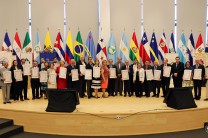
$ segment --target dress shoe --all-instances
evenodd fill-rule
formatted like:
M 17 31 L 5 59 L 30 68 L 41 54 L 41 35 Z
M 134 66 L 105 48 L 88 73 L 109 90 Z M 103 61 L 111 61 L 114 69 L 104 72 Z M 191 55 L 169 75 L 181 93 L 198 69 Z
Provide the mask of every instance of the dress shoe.
M 24 101 L 22 97 L 20 100 L 20 101 Z
M 7 103 L 12 103 L 9 101 L 7 101 Z
M 155 93 L 152 97 L 156 97 Z
M 159 98 L 159 95 L 155 96 L 158 98 Z
M 3 104 L 6 104 L 6 102 L 3 102 Z
M 36 99 L 40 99 L 40 97 L 36 97 Z
M 24 98 L 24 100 L 31 100 L 28 98 Z
M 32 100 L 35 100 L 35 98 L 32 98 Z
M 164 95 L 160 97 L 166 97 Z
M 204 100 L 204 101 L 208 101 L 208 98 L 207 98 L 205 99 Z
M 124 97 L 126 97 L 126 94 L 124 94 Z

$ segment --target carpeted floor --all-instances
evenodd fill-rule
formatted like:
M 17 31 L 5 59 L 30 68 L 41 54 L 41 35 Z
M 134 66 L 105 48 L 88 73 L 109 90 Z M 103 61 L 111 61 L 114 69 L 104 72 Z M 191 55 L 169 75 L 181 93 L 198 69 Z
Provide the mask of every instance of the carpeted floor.
M 204 129 L 198 129 L 196 130 L 187 131 L 179 132 L 170 133 L 158 134 L 144 135 L 134 136 L 121 136 L 121 138 L 208 138 L 208 133 L 206 133 Z M 72 136 L 66 136 L 54 135 L 40 134 L 34 133 L 30 133 L 24 132 L 26 133 L 19 134 L 15 136 L 11 137 L 14 138 L 92 138 L 90 137 L 84 137 L 78 136 L 80 137 L 76 136 L 78 137 Z M 117 138 L 120 136 L 116 136 L 114 137 L 107 137 L 110 138 Z M 95 138 L 105 138 L 103 137 L 92 137 Z

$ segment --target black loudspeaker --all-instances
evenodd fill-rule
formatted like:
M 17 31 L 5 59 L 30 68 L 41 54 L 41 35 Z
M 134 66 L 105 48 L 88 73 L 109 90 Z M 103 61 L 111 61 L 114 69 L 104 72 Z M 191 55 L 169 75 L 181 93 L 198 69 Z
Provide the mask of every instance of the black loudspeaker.
M 170 107 L 176 109 L 182 109 L 195 108 L 198 106 L 195 103 L 192 93 L 192 91 L 193 87 L 184 87 L 182 88 L 170 88 L 165 98 L 164 103 L 166 103 L 168 107 Z
M 76 109 L 76 105 L 80 104 L 79 103 L 79 98 L 77 92 L 78 91 L 66 89 L 46 89 L 46 90 L 48 97 L 48 105 L 46 109 L 47 112 L 72 112 Z

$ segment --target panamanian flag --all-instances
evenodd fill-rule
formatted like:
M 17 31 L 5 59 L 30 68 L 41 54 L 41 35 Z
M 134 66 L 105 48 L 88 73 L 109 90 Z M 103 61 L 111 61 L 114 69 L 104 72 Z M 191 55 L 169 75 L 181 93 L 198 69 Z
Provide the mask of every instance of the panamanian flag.
M 97 50 L 96 54 L 97 52 L 96 57 L 98 59 L 101 64 L 103 60 L 107 60 L 107 54 L 106 45 L 103 38 L 100 38 L 98 43 L 97 46 Z

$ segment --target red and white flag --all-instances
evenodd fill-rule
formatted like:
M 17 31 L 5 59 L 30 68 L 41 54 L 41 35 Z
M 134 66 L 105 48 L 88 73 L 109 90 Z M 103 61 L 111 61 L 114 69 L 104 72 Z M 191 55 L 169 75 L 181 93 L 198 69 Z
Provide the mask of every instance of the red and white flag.
M 17 56 L 16 57 L 16 59 L 19 65 L 20 65 L 21 62 L 20 61 L 22 47 L 21 44 L 18 33 L 17 31 L 14 38 L 13 47 L 13 55 Z
M 106 46 L 104 42 L 104 39 L 100 38 L 102 39 L 99 39 L 99 41 L 97 45 L 97 49 L 96 58 L 99 60 L 100 64 L 103 60 L 107 60 L 107 53 Z
M 168 49 L 166 41 L 165 35 L 164 32 L 160 40 L 159 45 L 158 44 L 159 55 L 162 61 L 163 61 L 165 57 L 165 53 L 168 53 Z
M 144 65 L 145 61 L 149 60 L 147 61 L 151 62 L 150 54 L 150 50 L 149 46 L 150 48 L 146 34 L 146 32 L 144 32 L 140 45 L 139 52 L 140 50 L 140 56 Z
M 204 52 L 204 48 L 203 39 L 201 33 L 200 33 L 198 37 L 198 39 L 196 45 L 196 53 L 200 52 L 198 51 Z

